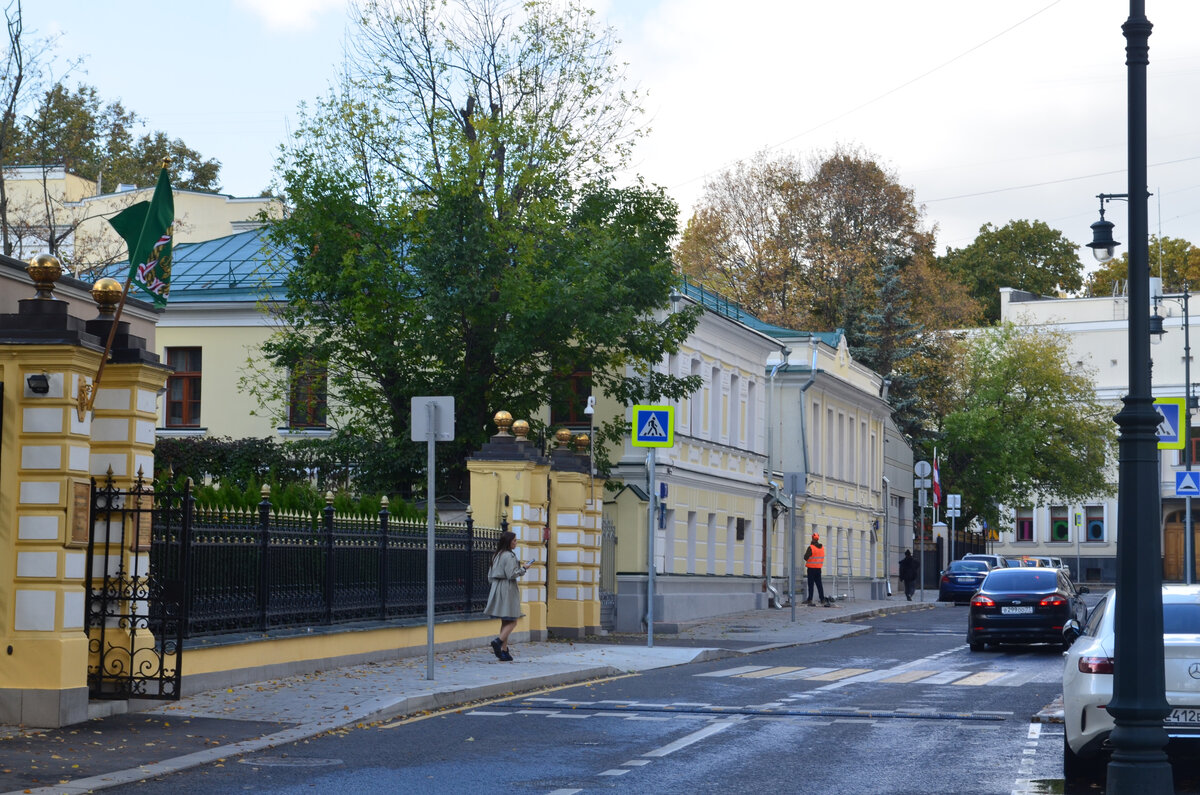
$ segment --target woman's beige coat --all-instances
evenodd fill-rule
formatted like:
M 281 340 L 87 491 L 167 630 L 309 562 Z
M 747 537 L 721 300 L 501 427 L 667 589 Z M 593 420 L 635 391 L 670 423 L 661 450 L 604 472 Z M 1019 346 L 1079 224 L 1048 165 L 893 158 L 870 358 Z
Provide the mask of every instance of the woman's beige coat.
M 489 596 L 484 611 L 488 616 L 508 620 L 515 620 L 524 615 L 521 611 L 521 600 L 517 580 L 526 573 L 526 568 L 522 566 L 516 554 L 511 550 L 506 550 L 496 555 L 489 570 L 489 577 L 491 584 Z

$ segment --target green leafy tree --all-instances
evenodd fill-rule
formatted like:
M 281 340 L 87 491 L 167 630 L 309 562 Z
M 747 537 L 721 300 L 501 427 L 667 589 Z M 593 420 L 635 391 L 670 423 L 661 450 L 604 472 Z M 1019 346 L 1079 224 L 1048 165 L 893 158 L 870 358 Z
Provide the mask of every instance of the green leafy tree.
M 1185 282 L 1190 286 L 1200 285 L 1200 248 L 1183 239 L 1151 235 L 1149 242 L 1149 259 L 1152 276 L 1162 277 L 1164 292 L 1180 292 Z M 1119 256 L 1109 261 L 1088 276 L 1086 288 L 1088 293 L 1095 296 L 1111 295 L 1115 292 L 1123 291 L 1128 272 L 1128 253 L 1124 252 Z
M 984 224 L 973 243 L 961 249 L 950 249 L 936 261 L 939 268 L 967 286 L 971 294 L 984 308 L 985 321 L 994 323 L 1000 319 L 999 288 L 1008 287 L 1040 294 L 1056 294 L 1077 291 L 1082 287 L 1082 265 L 1077 252 L 1077 246 L 1060 232 L 1039 221 L 1015 220 L 998 228 L 989 223 Z
M 1105 472 L 1114 458 L 1116 441 L 1115 408 L 1096 397 L 1092 372 L 1070 362 L 1069 337 L 1056 330 L 1021 328 L 1008 323 L 988 329 L 963 341 L 951 387 L 953 408 L 943 417 L 939 445 L 943 489 L 963 494 L 963 525 L 980 516 L 992 527 L 1003 526 L 1001 509 L 1053 501 L 1067 503 L 1080 502 L 1112 491 Z
M 263 348 L 267 363 L 289 375 L 312 360 L 326 367 L 333 418 L 344 431 L 395 447 L 397 481 L 413 482 L 424 466 L 421 451 L 409 441 L 411 397 L 448 394 L 456 397 L 456 459 L 478 448 L 491 431 L 490 419 L 499 408 L 524 417 L 568 396 L 573 373 L 589 372 L 593 389 L 627 402 L 680 398 L 697 388 L 696 382 L 651 372 L 651 365 L 676 349 L 698 320 L 695 312 L 666 313 L 674 278 L 669 245 L 676 232 L 677 206 L 659 189 L 645 186 L 615 187 L 611 177 L 638 132 L 627 124 L 635 106 L 612 60 L 612 36 L 593 27 L 590 13 L 575 4 L 527 3 L 519 13 L 499 3 L 360 3 L 347 82 L 306 116 L 280 167 L 289 216 L 273 225 L 270 234 L 287 251 L 286 302 L 275 308 L 282 328 Z M 244 380 L 266 406 L 282 410 L 288 384 L 260 370 Z M 618 421 L 600 427 L 600 439 L 616 440 L 625 428 Z

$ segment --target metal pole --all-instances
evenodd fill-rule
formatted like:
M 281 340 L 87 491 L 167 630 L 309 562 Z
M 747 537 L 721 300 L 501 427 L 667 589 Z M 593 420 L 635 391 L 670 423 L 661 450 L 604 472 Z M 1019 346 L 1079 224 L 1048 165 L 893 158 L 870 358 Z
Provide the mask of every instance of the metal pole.
M 921 490 L 922 502 L 919 513 L 920 520 L 919 539 L 918 571 L 919 601 L 923 602 L 924 598 L 924 575 L 923 571 L 924 555 L 924 518 L 927 499 L 924 488 Z
M 648 557 L 647 566 L 648 577 L 647 582 L 647 608 L 646 612 L 647 632 L 647 647 L 653 647 L 654 625 L 655 560 L 654 562 L 655 548 L 656 494 L 655 481 L 655 473 L 656 451 L 652 448 L 648 454 L 648 468 L 649 502 L 648 517 L 647 550 Z
M 1181 419 L 1183 427 L 1181 431 L 1184 441 L 1185 470 L 1190 473 L 1193 467 L 1193 454 L 1190 437 L 1191 417 L 1190 346 L 1190 336 L 1189 290 L 1186 282 L 1183 289 L 1185 357 L 1185 410 Z M 1185 496 L 1184 565 L 1185 584 L 1192 584 L 1194 580 L 1193 574 L 1194 558 L 1194 543 L 1192 521 L 1192 499 L 1190 495 Z
M 1158 414 L 1153 405 L 1150 377 L 1148 232 L 1146 106 L 1146 70 L 1148 63 L 1148 38 L 1153 27 L 1145 16 L 1145 0 L 1130 0 L 1130 16 L 1124 24 L 1128 81 L 1128 196 L 1129 226 L 1128 269 L 1128 336 L 1129 392 L 1115 420 L 1119 426 L 1118 547 L 1117 553 L 1113 695 L 1106 707 L 1116 723 L 1110 737 L 1113 751 L 1107 770 L 1107 793 L 1119 794 L 1174 791 L 1172 770 L 1164 750 L 1168 738 L 1163 723 L 1170 710 L 1165 695 L 1162 598 L 1161 594 L 1160 483 L 1157 444 Z
M 789 557 L 790 561 L 789 572 L 789 601 L 791 609 L 791 621 L 796 622 L 796 546 L 795 525 L 796 503 L 796 488 L 795 477 L 793 476 L 791 499 L 791 509 L 789 515 Z
M 426 618 L 427 622 L 427 680 L 434 680 L 434 664 L 435 562 L 435 460 L 437 417 L 437 404 L 432 400 L 426 403 L 427 419 L 427 570 Z
M 950 549 L 950 559 L 947 568 L 949 568 L 949 563 L 952 563 L 955 559 L 954 555 L 955 543 L 956 521 L 956 512 L 951 512 L 949 510 L 951 520 Z

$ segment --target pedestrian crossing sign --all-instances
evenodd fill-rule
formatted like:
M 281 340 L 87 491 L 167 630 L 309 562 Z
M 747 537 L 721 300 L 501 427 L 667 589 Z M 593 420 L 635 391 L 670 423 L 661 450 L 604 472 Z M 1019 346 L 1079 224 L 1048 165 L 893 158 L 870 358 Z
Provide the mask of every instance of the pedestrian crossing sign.
M 634 405 L 632 409 L 632 420 L 633 432 L 631 442 L 635 447 L 672 447 L 674 431 L 674 407 L 661 405 Z
M 1185 398 L 1154 398 L 1154 407 L 1159 416 L 1159 421 L 1157 430 L 1158 442 L 1157 448 L 1161 450 L 1166 449 L 1184 449 L 1185 445 L 1183 421 L 1186 421 L 1185 404 Z

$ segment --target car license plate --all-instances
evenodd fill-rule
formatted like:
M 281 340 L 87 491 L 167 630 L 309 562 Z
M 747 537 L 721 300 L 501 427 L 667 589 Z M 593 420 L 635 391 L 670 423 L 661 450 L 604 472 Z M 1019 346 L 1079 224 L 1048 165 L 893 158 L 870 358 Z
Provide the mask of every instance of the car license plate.
M 1200 725 L 1200 707 L 1182 707 L 1180 708 L 1174 708 L 1165 720 L 1166 723 L 1173 724 Z
M 1001 606 L 1001 613 L 1006 615 L 1019 614 L 1029 614 L 1033 613 L 1033 606 Z

